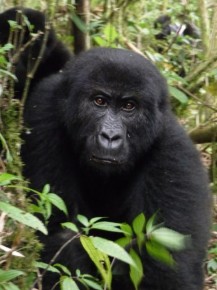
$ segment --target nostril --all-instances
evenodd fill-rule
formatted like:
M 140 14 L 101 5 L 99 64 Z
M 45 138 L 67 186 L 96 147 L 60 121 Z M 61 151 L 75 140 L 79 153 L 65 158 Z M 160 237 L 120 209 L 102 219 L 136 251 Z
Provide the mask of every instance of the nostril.
M 111 139 L 109 135 L 105 132 L 103 132 L 100 134 L 101 138 L 102 138 L 110 141 Z
M 108 131 L 103 131 L 98 135 L 98 139 L 99 145 L 106 149 L 118 149 L 122 146 L 123 140 L 122 136 L 119 131 L 117 132 L 116 132 L 112 130 L 106 130 Z

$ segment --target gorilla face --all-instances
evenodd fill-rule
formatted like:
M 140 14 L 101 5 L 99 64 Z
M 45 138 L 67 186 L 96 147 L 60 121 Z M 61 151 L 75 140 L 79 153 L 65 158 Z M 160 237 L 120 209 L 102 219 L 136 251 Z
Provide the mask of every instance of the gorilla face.
M 69 64 L 69 68 L 65 73 L 65 93 L 64 110 L 63 114 L 65 117 L 64 122 L 67 128 L 68 135 L 70 136 L 73 149 L 84 166 L 89 166 L 103 170 L 114 172 L 127 170 L 135 164 L 137 160 L 146 153 L 155 139 L 161 131 L 163 114 L 167 100 L 167 90 L 163 79 L 154 66 L 141 56 L 127 51 L 116 49 L 107 49 L 105 54 L 99 53 L 101 49 L 96 49 L 80 55 L 77 60 Z M 93 58 L 95 61 L 93 66 Z

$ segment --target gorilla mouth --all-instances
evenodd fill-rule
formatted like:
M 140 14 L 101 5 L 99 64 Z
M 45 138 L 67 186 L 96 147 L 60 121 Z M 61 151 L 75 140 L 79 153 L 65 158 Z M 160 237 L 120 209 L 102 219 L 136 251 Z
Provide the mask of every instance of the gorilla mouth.
M 93 155 L 90 159 L 90 161 L 92 161 L 96 163 L 107 165 L 120 165 L 121 163 L 120 161 L 114 158 L 108 157 L 101 157 L 95 156 Z

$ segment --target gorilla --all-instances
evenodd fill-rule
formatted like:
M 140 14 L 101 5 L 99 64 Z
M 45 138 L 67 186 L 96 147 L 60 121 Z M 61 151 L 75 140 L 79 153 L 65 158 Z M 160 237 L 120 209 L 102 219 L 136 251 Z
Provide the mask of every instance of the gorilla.
M 209 236 L 210 218 L 210 200 L 207 177 L 196 149 L 171 112 L 166 82 L 154 65 L 140 55 L 123 49 L 105 48 L 96 48 L 80 54 L 68 63 L 62 74 L 56 74 L 42 81 L 27 100 L 24 117 L 25 123 L 32 133 L 24 134 L 24 144 L 22 150 L 22 157 L 25 164 L 24 175 L 30 180 L 32 188 L 41 190 L 47 182 L 51 185 L 52 190 L 64 199 L 69 211 L 67 218 L 58 210 L 54 211 L 48 225 L 49 235 L 39 237 L 44 245 L 42 256 L 43 261 L 49 262 L 56 252 L 73 234 L 59 225 L 66 220 L 75 222 L 78 213 L 89 217 L 108 217 L 110 221 L 131 223 L 136 216 L 143 212 L 148 219 L 158 211 L 159 217 L 165 226 L 186 235 L 191 235 L 192 245 L 180 252 L 172 253 L 177 265 L 174 269 L 152 259 L 143 248 L 142 258 L 144 265 L 144 278 L 138 290 L 203 290 L 203 265 Z M 61 263 L 68 267 L 74 276 L 75 269 L 80 269 L 82 273 L 97 275 L 93 265 L 77 241 L 69 244 L 61 253 L 56 262 Z M 133 290 L 134 288 L 129 279 L 129 272 L 124 271 L 114 276 L 112 290 Z M 53 274 L 46 274 L 43 280 L 43 290 L 50 290 L 59 278 Z M 108 234 L 105 238 L 116 239 L 113 235 Z
M 22 52 L 17 62 L 14 63 L 15 69 L 15 74 L 18 80 L 15 84 L 15 98 L 21 98 L 25 84 L 27 75 L 32 69 L 38 57 L 43 41 L 43 34 L 31 43 L 32 33 L 45 32 L 45 25 L 46 19 L 43 13 L 33 9 L 18 7 L 13 7 L 0 14 L 0 45 L 4 45 L 8 42 L 11 35 L 11 29 L 9 24 L 9 20 L 16 21 L 21 28 L 16 31 L 16 38 L 14 32 L 14 38 L 10 40 L 14 46 L 13 54 L 21 51 L 25 44 L 30 43 Z M 35 75 L 31 82 L 31 88 L 42 79 L 62 69 L 65 64 L 69 59 L 71 55 L 64 45 L 56 37 L 55 31 L 51 28 L 49 32 L 46 48 Z M 32 28 L 31 30 L 24 17 L 26 17 Z
M 160 29 L 160 31 L 159 33 L 155 35 L 155 38 L 159 40 L 165 40 L 169 34 L 170 36 L 172 32 L 173 33 L 180 35 L 189 36 L 196 39 L 200 38 L 200 32 L 199 28 L 192 23 L 189 22 L 185 20 L 181 21 L 183 22 L 182 24 L 178 23 L 172 23 L 171 18 L 169 15 L 161 15 L 155 20 L 154 24 L 154 28 L 156 29 Z

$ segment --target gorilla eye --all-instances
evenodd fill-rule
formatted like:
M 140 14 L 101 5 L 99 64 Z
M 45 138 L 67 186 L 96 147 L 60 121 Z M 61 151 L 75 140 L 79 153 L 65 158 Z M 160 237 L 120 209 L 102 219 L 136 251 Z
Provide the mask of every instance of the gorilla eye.
M 103 97 L 99 96 L 97 97 L 95 97 L 94 102 L 97 106 L 106 106 L 107 104 L 107 102 Z
M 134 110 L 135 108 L 135 103 L 131 101 L 128 101 L 122 105 L 122 109 L 125 111 L 129 112 Z

